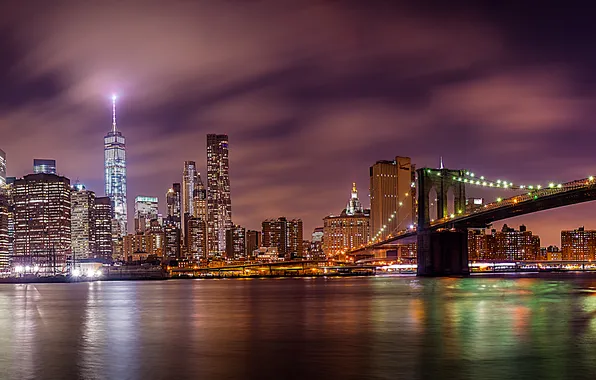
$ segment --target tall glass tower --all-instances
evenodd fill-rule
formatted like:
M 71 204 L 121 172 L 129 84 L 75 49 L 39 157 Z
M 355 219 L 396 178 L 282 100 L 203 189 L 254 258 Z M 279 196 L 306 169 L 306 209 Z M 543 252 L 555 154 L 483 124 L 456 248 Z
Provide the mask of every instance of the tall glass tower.
M 208 249 L 209 255 L 224 255 L 226 248 L 226 230 L 233 227 L 230 192 L 228 145 L 228 135 L 207 134 L 207 202 L 208 224 Z
M 117 130 L 116 119 L 116 95 L 112 96 L 112 129 L 104 138 L 105 191 L 106 195 L 110 198 L 115 218 L 118 224 L 118 233 L 121 237 L 127 234 L 127 209 L 126 186 L 126 169 L 125 138 L 121 132 Z

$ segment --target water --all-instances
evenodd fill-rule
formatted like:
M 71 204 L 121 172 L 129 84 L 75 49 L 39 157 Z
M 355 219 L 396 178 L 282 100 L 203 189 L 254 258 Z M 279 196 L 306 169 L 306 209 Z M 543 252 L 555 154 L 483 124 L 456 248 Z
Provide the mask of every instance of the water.
M 116 282 L 63 284 L 0 285 L 0 379 L 393 379 L 592 379 L 596 377 L 596 277 L 588 275 L 550 277 L 518 277 L 450 279 L 421 279 L 414 277 L 337 278 L 329 279 L 176 280 L 157 282 Z

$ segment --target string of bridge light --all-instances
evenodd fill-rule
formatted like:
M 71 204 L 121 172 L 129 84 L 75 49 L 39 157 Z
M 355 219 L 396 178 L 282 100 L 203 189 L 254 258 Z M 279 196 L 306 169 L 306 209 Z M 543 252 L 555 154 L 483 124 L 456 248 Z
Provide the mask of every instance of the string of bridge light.
M 371 240 L 371 244 L 373 243 L 380 238 L 382 233 L 387 229 L 388 225 L 393 219 L 397 217 L 397 214 L 400 208 L 404 205 L 404 201 L 410 197 L 410 193 L 408 192 L 409 193 L 405 193 L 405 198 L 401 201 L 398 202 L 398 206 L 396 211 L 392 213 L 388 219 L 387 220 L 387 224 L 383 225 Z M 410 225 L 410 229 L 413 228 L 413 225 Z
M 452 179 L 469 184 L 483 187 L 508 189 L 515 190 L 539 190 L 548 188 L 553 189 L 560 189 L 563 185 L 560 183 L 550 182 L 545 185 L 540 184 L 536 185 L 514 185 L 513 183 L 506 180 L 499 180 L 493 181 L 488 179 L 483 176 L 478 177 L 472 172 L 466 171 L 463 176 L 453 176 Z M 594 178 L 592 176 L 589 178 L 591 182 Z

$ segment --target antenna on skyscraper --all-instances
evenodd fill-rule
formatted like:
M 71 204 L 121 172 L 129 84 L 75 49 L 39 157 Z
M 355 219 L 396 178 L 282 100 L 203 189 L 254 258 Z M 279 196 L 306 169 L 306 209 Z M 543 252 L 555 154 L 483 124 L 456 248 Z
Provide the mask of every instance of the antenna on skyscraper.
M 113 132 L 116 132 L 116 99 L 117 97 L 114 93 L 112 96 L 113 115 Z

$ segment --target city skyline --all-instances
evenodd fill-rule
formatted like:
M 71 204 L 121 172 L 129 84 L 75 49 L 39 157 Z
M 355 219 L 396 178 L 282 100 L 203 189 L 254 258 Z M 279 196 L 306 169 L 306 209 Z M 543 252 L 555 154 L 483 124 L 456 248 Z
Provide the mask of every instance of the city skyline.
M 123 4 L 96 12 L 84 5 L 77 5 L 89 27 L 60 7 L 23 40 L 0 40 L 6 73 L 17 72 L 5 81 L 10 100 L 3 96 L 3 150 L 7 152 L 8 175 L 19 177 L 29 173 L 32 157 L 54 157 L 62 175 L 86 184 L 100 196 L 103 188 L 101 140 L 109 113 L 109 95 L 113 90 L 121 95 L 120 120 L 127 138 L 128 210 L 137 194 L 160 197 L 160 211 L 164 213 L 164 194 L 173 182 L 181 182 L 180 166 L 187 159 L 196 159 L 198 171 L 206 174 L 204 136 L 212 132 L 229 134 L 232 144 L 230 163 L 235 223 L 257 230 L 260 221 L 282 215 L 304 219 L 306 232 L 322 224 L 322 218 L 344 206 L 344 189 L 352 183 L 367 184 L 368 169 L 374 162 L 399 155 L 411 157 L 414 165 L 437 167 L 441 155 L 447 167 L 473 169 L 493 178 L 505 177 L 514 182 L 562 182 L 596 173 L 589 151 L 589 142 L 596 138 L 590 129 L 593 95 L 581 83 L 590 83 L 592 58 L 582 53 L 581 47 L 588 46 L 583 22 L 574 22 L 568 38 L 576 41 L 570 47 L 546 27 L 558 18 L 576 20 L 582 17 L 540 9 L 542 18 L 532 17 L 535 10 L 521 6 L 508 29 L 479 6 L 471 6 L 468 14 L 453 16 L 421 9 L 397 9 L 389 5 L 361 13 L 340 4 L 309 4 L 275 22 L 279 9 L 267 1 L 245 6 L 260 15 L 237 20 L 246 38 L 225 27 L 214 29 L 215 39 L 197 47 L 184 38 L 186 32 L 198 37 L 206 33 L 201 22 L 188 19 L 189 9 L 172 6 L 159 18 L 163 32 L 153 32 L 158 10 L 151 9 L 135 18 L 135 27 L 148 32 L 141 39 L 127 22 L 134 8 Z M 591 229 L 596 205 L 586 204 L 510 220 L 511 225 L 528 224 L 548 243 L 557 241 L 558 231 L 583 225 Z M 39 20 L 24 9 L 9 20 L 0 18 L 8 30 L 17 34 Z M 234 5 L 205 6 L 200 17 L 208 18 L 233 10 Z M 314 14 L 324 21 L 308 33 L 295 33 Z M 131 46 L 144 46 L 145 38 L 155 41 L 154 47 L 144 47 L 134 59 L 127 53 Z M 533 46 L 528 43 L 538 35 L 548 46 Z M 175 59 L 190 50 L 197 61 Z M 285 39 L 296 36 L 296 45 L 288 52 Z M 360 186 L 363 205 L 370 205 L 365 187 Z M 113 30 L 105 31 L 106 19 L 115 24 Z M 271 44 L 245 43 L 271 38 Z M 268 31 L 276 25 L 281 31 L 274 36 Z M 35 135 L 43 146 L 25 137 Z M 459 133 L 460 139 L 447 138 Z M 436 24 L 449 17 L 452 21 Z

